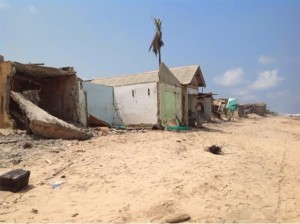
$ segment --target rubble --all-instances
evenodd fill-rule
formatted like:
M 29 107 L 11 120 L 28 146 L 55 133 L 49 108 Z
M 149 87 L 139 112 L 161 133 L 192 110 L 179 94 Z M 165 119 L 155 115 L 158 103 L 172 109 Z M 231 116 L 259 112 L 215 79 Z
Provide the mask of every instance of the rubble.
M 25 114 L 28 128 L 36 135 L 43 136 L 48 138 L 63 139 L 72 139 L 85 140 L 91 138 L 92 136 L 91 134 L 87 133 L 72 125 L 67 123 L 66 122 L 51 115 L 28 100 L 20 93 L 12 91 L 10 93 L 12 98 L 19 106 L 22 112 Z

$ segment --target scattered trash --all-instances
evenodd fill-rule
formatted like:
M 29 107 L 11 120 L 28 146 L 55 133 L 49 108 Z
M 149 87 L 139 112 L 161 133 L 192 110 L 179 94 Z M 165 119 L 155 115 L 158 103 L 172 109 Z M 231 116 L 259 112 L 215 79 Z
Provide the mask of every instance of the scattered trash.
M 152 128 L 152 130 L 164 130 L 164 127 L 159 123 L 155 124 Z
M 14 165 L 16 165 L 22 162 L 22 159 L 20 158 L 15 158 L 11 160 L 11 163 Z
M 44 160 L 49 164 L 51 164 L 51 161 L 47 159 Z
M 30 142 L 25 142 L 25 144 L 23 146 L 24 149 L 31 148 L 33 147 L 33 144 Z
M 20 169 L 16 169 L 11 171 L 10 171 L 1 175 L 0 178 L 0 190 L 6 191 L 17 192 L 24 188 L 24 187 L 28 186 L 30 171 L 28 171 Z
M 54 182 L 56 183 L 52 184 L 52 188 L 55 189 L 60 187 L 63 183 L 63 181 L 57 181 L 59 182 Z
M 52 147 L 50 151 L 50 152 L 55 153 L 59 153 L 61 149 L 58 147 Z
M 222 149 L 222 147 L 215 145 L 213 145 L 209 147 L 204 150 L 207 151 L 217 155 L 223 155 L 223 153 L 221 149 Z
M 54 172 L 53 176 L 59 175 L 58 174 L 73 164 L 73 162 L 70 162 L 69 164 L 59 170 L 55 173 Z
M 190 127 L 186 126 L 165 126 L 165 130 L 170 131 L 177 131 L 190 130 Z
M 71 216 L 74 217 L 75 217 L 79 215 L 79 213 L 76 213 Z
M 33 209 L 32 208 L 31 213 L 37 214 L 38 212 L 38 210 L 37 209 Z
M 177 223 L 189 221 L 191 218 L 188 214 L 180 213 L 179 214 L 175 214 L 171 215 L 165 219 L 165 222 L 170 223 Z
M 115 128 L 118 130 L 118 129 L 121 130 L 127 130 L 127 127 L 123 125 L 119 125 Z
M 19 142 L 16 140 L 9 140 L 7 141 L 1 141 L 0 144 L 7 144 Z

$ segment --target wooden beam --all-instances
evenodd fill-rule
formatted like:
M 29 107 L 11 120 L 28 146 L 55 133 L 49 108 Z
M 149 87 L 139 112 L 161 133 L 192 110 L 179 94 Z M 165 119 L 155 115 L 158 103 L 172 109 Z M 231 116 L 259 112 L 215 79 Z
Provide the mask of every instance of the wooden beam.
M 62 69 L 50 67 L 41 66 L 32 64 L 23 64 L 15 62 L 13 63 L 14 69 L 15 67 L 16 74 L 20 75 L 24 75 L 37 78 L 43 78 L 50 77 L 65 76 L 74 75 L 77 73 L 73 70 L 67 70 L 67 71 Z

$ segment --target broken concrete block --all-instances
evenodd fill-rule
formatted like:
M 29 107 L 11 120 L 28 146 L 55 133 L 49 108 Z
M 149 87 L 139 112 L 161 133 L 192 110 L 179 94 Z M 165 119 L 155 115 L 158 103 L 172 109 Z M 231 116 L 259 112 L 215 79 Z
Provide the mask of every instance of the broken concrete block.
M 11 91 L 11 96 L 13 100 L 17 103 L 24 114 L 25 114 L 29 121 L 29 127 L 32 133 L 49 138 L 62 139 L 72 139 L 85 140 L 91 138 L 92 136 L 91 134 L 87 133 L 80 129 L 66 122 L 51 115 L 30 101 L 25 98 L 21 93 L 17 92 Z
M 10 171 L 1 175 L 0 178 L 0 190 L 6 191 L 17 192 L 23 189 L 24 187 L 28 186 L 29 181 L 30 171 L 23 170 L 21 169 L 17 169 Z

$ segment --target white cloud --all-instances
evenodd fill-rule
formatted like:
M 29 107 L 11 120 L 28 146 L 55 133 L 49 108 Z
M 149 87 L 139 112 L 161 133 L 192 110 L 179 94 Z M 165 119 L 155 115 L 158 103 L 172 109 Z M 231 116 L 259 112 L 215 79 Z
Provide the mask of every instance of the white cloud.
M 263 55 L 258 58 L 258 62 L 261 64 L 265 64 L 264 65 L 273 63 L 275 60 L 273 57 L 270 57 L 268 56 Z
M 270 71 L 265 71 L 259 74 L 257 79 L 250 87 L 253 89 L 266 89 L 271 88 L 277 86 L 279 82 L 283 80 L 283 78 L 278 75 L 278 71 L 276 70 L 272 70 Z
M 224 86 L 233 86 L 237 85 L 242 82 L 244 73 L 242 68 L 233 68 L 235 69 L 231 69 L 225 72 L 223 75 L 217 76 L 214 78 L 214 82 L 219 85 Z
M 3 11 L 9 8 L 9 4 L 2 0 L 0 0 L 0 11 Z

